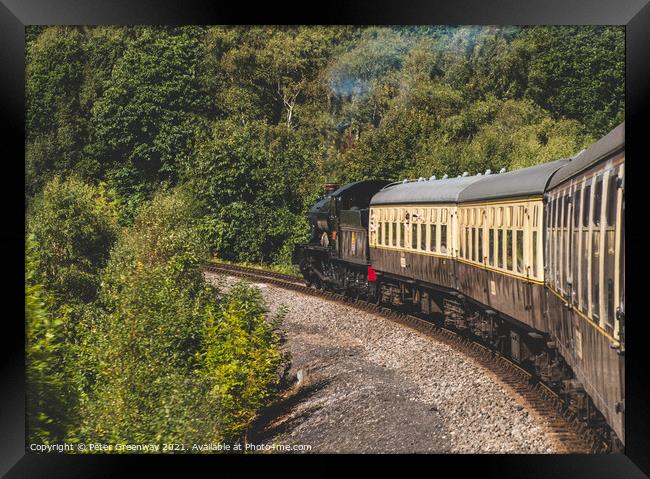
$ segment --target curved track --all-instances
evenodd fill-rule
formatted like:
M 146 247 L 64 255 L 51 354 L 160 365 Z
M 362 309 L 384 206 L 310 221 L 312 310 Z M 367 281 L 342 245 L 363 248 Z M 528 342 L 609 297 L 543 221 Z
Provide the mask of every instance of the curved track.
M 494 374 L 529 406 L 531 411 L 539 416 L 549 431 L 550 435 L 558 444 L 558 449 L 567 453 L 586 454 L 608 452 L 606 445 L 599 442 L 595 433 L 572 416 L 562 398 L 540 380 L 505 357 L 479 343 L 429 321 L 413 315 L 401 313 L 382 306 L 329 291 L 318 290 L 307 286 L 298 278 L 285 274 L 224 263 L 207 263 L 203 269 L 213 273 L 234 276 L 277 286 L 304 294 L 321 297 L 334 301 L 341 302 L 361 310 L 377 314 L 411 328 L 447 344 L 473 359 L 479 364 Z

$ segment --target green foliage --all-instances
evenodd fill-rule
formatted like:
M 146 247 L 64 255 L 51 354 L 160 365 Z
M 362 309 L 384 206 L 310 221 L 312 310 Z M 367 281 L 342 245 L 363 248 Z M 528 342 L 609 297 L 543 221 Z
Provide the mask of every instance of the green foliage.
M 534 50 L 529 69 L 527 95 L 555 116 L 578 120 L 596 137 L 603 135 L 624 120 L 625 84 L 625 34 L 623 28 L 598 26 L 588 27 L 557 27 L 538 27 L 530 29 L 525 37 L 532 42 Z
M 260 290 L 244 283 L 239 283 L 231 289 L 222 300 L 217 314 L 208 316 L 204 326 L 204 345 L 198 356 L 201 375 L 213 385 L 210 391 L 211 399 L 220 405 L 223 435 L 228 439 L 239 437 L 252 420 L 256 412 L 276 396 L 280 384 L 278 372 L 288 368 L 288 357 L 277 347 L 284 340 L 279 328 L 283 313 L 268 321 Z
M 106 177 L 126 201 L 124 214 L 130 219 L 143 201 L 149 198 L 161 183 L 175 183 L 177 175 L 176 163 L 190 156 L 199 115 L 209 110 L 211 104 L 198 75 L 202 50 L 202 28 L 184 27 L 165 29 L 142 27 L 113 66 L 107 88 L 93 104 L 90 125 L 92 133 L 87 152 L 91 157 L 104 164 Z
M 252 290 L 236 289 L 220 301 L 202 277 L 201 266 L 208 254 L 196 220 L 196 206 L 183 190 L 156 195 L 118 240 L 102 278 L 101 309 L 88 318 L 79 347 L 82 369 L 84 395 L 79 436 L 85 440 L 112 443 L 201 443 L 232 438 L 243 431 L 260 407 L 270 400 L 279 381 L 281 360 L 279 325 L 277 321 L 267 322 L 261 297 Z M 244 377 L 227 373 L 238 370 Z
M 269 261 L 285 243 L 295 236 L 296 231 L 303 228 L 305 184 L 312 173 L 314 162 L 313 152 L 317 151 L 318 146 L 306 133 L 287 129 L 284 125 L 271 126 L 261 121 L 253 121 L 242 124 L 231 120 L 214 122 L 212 130 L 198 144 L 196 157 L 188 164 L 184 173 L 194 195 L 204 206 L 207 213 L 204 225 L 209 234 L 209 242 L 221 256 L 230 259 L 257 261 Z
M 36 261 L 34 257 L 35 244 L 32 238 L 28 238 L 27 243 L 25 300 L 26 342 L 25 346 L 26 360 L 26 408 L 28 441 L 33 443 L 48 444 L 61 442 L 65 437 L 71 414 L 70 407 L 74 401 L 74 394 L 64 373 L 64 356 L 65 348 L 64 321 L 60 315 L 66 311 L 61 309 L 59 315 L 52 312 L 52 298 L 48 296 L 42 285 L 35 282 L 34 273 L 36 269 Z
M 83 80 L 84 61 L 83 37 L 77 28 L 52 27 L 44 30 L 28 44 L 26 63 L 26 191 L 32 195 L 39 191 L 52 174 L 63 171 L 71 171 L 82 162 L 82 150 L 86 132 L 86 124 L 80 115 L 79 94 Z
M 36 279 L 55 297 L 58 304 L 78 304 L 90 302 L 95 298 L 99 284 L 99 272 L 108 259 L 109 250 L 117 236 L 116 209 L 102 189 L 90 186 L 73 177 L 64 181 L 56 177 L 47 183 L 42 191 L 35 199 L 30 209 L 27 222 L 28 231 L 36 245 L 33 251 Z

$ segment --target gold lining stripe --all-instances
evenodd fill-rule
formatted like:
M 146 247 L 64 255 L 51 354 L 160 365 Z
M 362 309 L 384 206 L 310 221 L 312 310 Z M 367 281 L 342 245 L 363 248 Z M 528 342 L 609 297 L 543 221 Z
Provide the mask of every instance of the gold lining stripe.
M 482 269 L 494 272 L 502 275 L 507 276 L 525 281 L 542 285 L 545 285 L 544 281 L 540 281 L 532 278 L 527 277 L 509 273 L 496 269 L 492 267 L 480 265 L 471 262 L 460 258 L 456 258 L 456 260 L 462 263 Z
M 606 337 L 618 345 L 620 345 L 620 341 L 614 338 L 591 319 L 579 310 L 572 305 L 571 310 L 575 312 L 584 319 L 591 325 L 599 332 Z M 563 297 L 560 293 L 556 292 L 553 288 L 546 284 L 547 289 L 557 296 L 560 299 L 564 302 L 567 302 L 566 298 Z
M 564 302 L 567 302 L 564 297 L 543 281 L 528 278 L 511 274 L 485 266 L 480 266 L 481 269 L 489 270 L 502 275 L 528 281 L 534 283 L 543 285 L 560 299 Z M 439 254 L 427 252 L 420 252 L 380 246 L 370 247 L 389 251 L 406 252 L 419 254 L 453 260 L 476 267 L 480 267 L 475 264 L 459 258 L 453 258 L 450 256 L 446 256 Z M 621 345 L 620 341 L 614 338 L 591 319 L 580 311 L 580 310 L 572 306 L 572 310 L 594 327 L 597 331 L 618 345 Z

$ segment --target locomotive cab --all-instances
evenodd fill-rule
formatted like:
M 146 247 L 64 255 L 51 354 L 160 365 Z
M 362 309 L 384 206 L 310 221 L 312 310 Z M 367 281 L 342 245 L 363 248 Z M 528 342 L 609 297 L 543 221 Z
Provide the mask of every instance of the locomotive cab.
M 294 250 L 292 260 L 294 264 L 298 265 L 307 283 L 342 291 L 350 288 L 363 289 L 367 287 L 367 267 L 369 263 L 368 248 L 368 219 L 370 199 L 389 182 L 380 180 L 370 180 L 350 183 L 334 190 L 332 184 L 326 184 L 326 196 L 317 202 L 309 211 L 309 218 L 311 231 L 308 243 L 297 245 Z

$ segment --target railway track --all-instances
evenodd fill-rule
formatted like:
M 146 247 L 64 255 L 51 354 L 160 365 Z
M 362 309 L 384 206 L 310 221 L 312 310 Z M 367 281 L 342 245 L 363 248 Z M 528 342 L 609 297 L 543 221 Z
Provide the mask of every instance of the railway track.
M 607 446 L 599 441 L 595 432 L 573 416 L 562 398 L 536 377 L 507 358 L 477 342 L 462 336 L 451 330 L 416 316 L 395 311 L 389 308 L 329 291 L 319 290 L 307 286 L 298 278 L 281 273 L 223 263 L 209 263 L 204 266 L 205 271 L 224 275 L 228 275 L 273 285 L 305 294 L 343 303 L 360 310 L 376 314 L 404 325 L 444 343 L 475 360 L 479 364 L 494 374 L 524 402 L 532 412 L 538 416 L 561 452 L 573 454 L 587 454 L 608 452 Z

